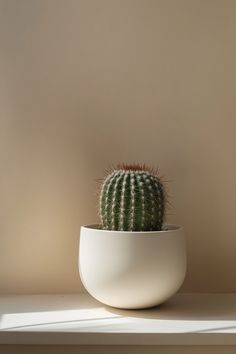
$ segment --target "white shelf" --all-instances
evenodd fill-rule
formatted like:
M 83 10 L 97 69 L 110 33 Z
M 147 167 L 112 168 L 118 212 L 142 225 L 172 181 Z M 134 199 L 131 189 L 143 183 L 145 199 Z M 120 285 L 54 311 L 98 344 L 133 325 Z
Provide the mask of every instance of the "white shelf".
M 62 344 L 95 345 L 224 345 L 236 345 L 236 294 L 179 294 L 164 305 L 151 309 L 139 311 L 126 311 L 106 307 L 85 294 L 76 295 L 40 295 L 8 296 L 0 297 L 0 344 Z

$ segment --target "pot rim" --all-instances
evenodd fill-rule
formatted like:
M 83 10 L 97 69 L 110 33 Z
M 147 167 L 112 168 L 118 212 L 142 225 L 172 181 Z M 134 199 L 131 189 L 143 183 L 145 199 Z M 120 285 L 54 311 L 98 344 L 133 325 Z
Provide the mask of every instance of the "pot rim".
M 129 235 L 136 234 L 149 234 L 147 235 L 156 234 L 173 233 L 181 231 L 184 229 L 182 225 L 174 224 L 164 224 L 164 227 L 167 227 L 167 229 L 158 231 L 159 230 L 147 231 L 129 231 L 109 230 L 105 230 L 100 228 L 101 225 L 99 224 L 89 224 L 81 226 L 81 229 L 86 229 L 91 230 L 95 232 L 101 232 L 108 233 L 125 234 Z

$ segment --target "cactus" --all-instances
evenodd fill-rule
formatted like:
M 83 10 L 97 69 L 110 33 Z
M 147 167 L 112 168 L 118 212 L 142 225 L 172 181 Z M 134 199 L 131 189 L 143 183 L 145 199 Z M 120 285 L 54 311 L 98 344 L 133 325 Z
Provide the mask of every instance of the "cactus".
M 164 188 L 159 176 L 154 170 L 143 165 L 119 165 L 103 180 L 100 193 L 100 215 L 102 228 L 106 230 L 131 231 L 156 231 L 162 229 L 165 212 L 165 207 L 166 201 Z

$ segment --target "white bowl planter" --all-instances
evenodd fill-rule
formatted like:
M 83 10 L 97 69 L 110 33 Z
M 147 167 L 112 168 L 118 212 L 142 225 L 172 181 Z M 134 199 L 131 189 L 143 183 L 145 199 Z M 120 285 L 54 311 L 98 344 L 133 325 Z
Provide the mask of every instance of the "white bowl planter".
M 128 309 L 135 309 L 151 307 L 160 304 L 177 292 L 181 285 L 185 277 L 186 269 L 186 255 L 184 231 L 182 227 L 175 225 L 165 225 L 166 231 L 131 232 L 117 231 L 110 231 L 99 229 L 99 225 L 91 225 L 81 227 L 79 262 L 79 267 L 81 279 L 86 289 L 94 298 L 107 305 L 119 308 Z

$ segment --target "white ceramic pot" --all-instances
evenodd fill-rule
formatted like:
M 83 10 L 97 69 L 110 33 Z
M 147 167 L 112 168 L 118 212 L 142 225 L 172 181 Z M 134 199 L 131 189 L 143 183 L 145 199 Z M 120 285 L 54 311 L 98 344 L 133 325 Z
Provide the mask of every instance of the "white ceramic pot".
M 166 231 L 135 232 L 113 231 L 103 230 L 99 229 L 99 225 L 82 226 L 80 238 L 79 267 L 81 279 L 86 289 L 94 298 L 107 305 L 119 308 L 128 309 L 135 309 L 151 307 L 160 304 L 177 292 L 181 285 L 185 277 L 186 269 L 186 255 L 184 231 L 182 227 L 175 225 L 165 225 Z

